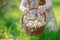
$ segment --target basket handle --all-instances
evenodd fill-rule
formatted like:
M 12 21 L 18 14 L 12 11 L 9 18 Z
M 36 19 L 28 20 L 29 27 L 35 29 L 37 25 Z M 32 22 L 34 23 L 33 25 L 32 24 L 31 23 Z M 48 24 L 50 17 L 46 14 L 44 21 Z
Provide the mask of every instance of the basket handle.
M 21 26 L 23 23 L 24 14 L 25 16 L 26 14 L 25 12 L 22 16 L 21 21 Z
M 46 21 L 46 14 L 47 13 L 43 12 L 44 17 L 45 17 L 44 21 Z

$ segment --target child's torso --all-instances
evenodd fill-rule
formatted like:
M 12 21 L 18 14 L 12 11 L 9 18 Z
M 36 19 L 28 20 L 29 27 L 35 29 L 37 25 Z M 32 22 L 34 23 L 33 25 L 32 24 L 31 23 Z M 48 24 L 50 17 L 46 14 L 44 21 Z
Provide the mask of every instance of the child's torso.
M 40 0 L 31 0 L 27 3 L 29 3 L 29 7 L 32 8 L 40 6 L 39 4 Z

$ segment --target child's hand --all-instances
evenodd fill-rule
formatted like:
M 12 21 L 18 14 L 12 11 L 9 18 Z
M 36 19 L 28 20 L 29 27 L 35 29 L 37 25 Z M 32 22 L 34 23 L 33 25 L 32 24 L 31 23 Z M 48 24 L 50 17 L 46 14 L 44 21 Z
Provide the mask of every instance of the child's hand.
M 38 9 L 42 14 L 44 11 L 42 6 L 39 6 Z
M 30 14 L 30 10 L 27 8 L 26 8 L 23 13 L 25 14 L 29 16 Z M 27 13 L 28 13 L 29 14 L 27 14 Z
M 27 8 L 26 8 L 23 13 L 25 13 L 23 14 L 29 13 L 29 9 Z

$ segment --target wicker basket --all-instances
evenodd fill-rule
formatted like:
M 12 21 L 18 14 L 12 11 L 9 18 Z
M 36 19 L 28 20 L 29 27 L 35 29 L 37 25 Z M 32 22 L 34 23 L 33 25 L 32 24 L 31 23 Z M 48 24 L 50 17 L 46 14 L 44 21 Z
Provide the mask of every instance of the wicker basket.
M 29 35 L 34 36 L 40 35 L 44 30 L 46 24 L 45 24 L 40 27 L 38 27 L 34 28 L 36 27 L 30 28 L 29 29 L 30 25 L 29 27 L 25 25 L 24 24 L 24 20 L 23 22 L 24 19 L 25 13 L 22 17 L 21 25 L 25 26 L 24 27 L 24 31 Z M 45 12 L 43 12 L 44 18 L 45 23 L 46 21 L 46 17 Z M 28 19 L 31 20 L 33 19 Z M 31 31 L 32 31 L 32 32 L 31 33 Z

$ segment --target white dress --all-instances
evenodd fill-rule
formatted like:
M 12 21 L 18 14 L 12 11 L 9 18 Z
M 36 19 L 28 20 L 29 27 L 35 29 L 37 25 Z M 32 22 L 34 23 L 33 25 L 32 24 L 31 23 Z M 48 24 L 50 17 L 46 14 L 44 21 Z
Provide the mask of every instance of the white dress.
M 46 4 L 41 7 L 43 7 L 43 11 L 46 12 L 46 21 L 47 25 L 46 23 L 46 28 L 48 28 L 50 32 L 51 31 L 57 31 L 58 29 L 58 27 L 54 17 L 54 14 L 52 8 L 52 4 L 51 0 L 45 0 Z M 20 7 L 19 7 L 22 12 L 24 12 L 25 9 L 29 8 L 28 4 L 28 0 L 22 0 L 21 3 Z M 36 1 L 37 0 L 33 0 L 31 1 Z M 23 6 L 23 4 L 25 5 L 27 6 Z M 31 11 L 32 14 L 33 11 L 35 10 Z M 35 3 L 36 3 L 37 2 L 35 2 Z M 32 4 L 32 3 L 31 2 L 31 4 Z M 37 4 L 36 5 L 37 7 Z M 48 9 L 48 10 L 47 11 L 47 9 Z

